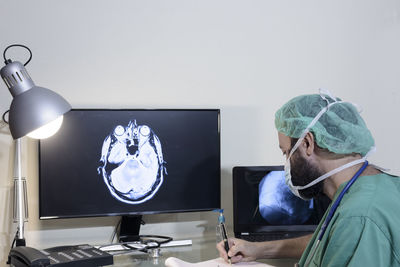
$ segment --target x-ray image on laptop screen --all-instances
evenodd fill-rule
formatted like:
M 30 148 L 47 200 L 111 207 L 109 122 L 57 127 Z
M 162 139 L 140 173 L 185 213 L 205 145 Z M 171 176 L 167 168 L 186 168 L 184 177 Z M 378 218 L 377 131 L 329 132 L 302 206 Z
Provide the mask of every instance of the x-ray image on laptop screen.
M 329 200 L 325 195 L 308 201 L 303 200 L 294 195 L 285 183 L 285 179 L 283 166 L 265 166 L 263 167 L 234 167 L 233 172 L 234 206 L 234 224 L 235 232 L 243 232 L 250 233 L 255 232 L 282 231 L 312 231 L 320 221 L 326 209 L 329 204 Z

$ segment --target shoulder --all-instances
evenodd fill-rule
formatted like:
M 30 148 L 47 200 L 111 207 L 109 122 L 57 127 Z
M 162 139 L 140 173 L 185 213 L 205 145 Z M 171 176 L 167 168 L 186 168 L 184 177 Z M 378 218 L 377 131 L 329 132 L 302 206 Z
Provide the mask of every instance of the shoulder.
M 395 236 L 400 239 L 400 232 L 396 231 L 395 230 L 400 223 L 400 178 L 383 173 L 377 175 L 360 177 L 350 188 L 343 198 L 333 218 L 333 222 L 338 223 L 357 224 L 361 225 L 368 224 L 375 225 L 384 235 L 391 236 Z
M 400 178 L 396 176 L 392 176 L 385 173 L 375 175 L 359 177 L 349 190 L 345 195 L 339 207 L 339 211 L 344 213 L 348 212 L 352 215 L 366 216 L 380 210 L 388 209 L 393 211 L 394 208 L 398 209 L 400 201 Z
M 333 262 L 338 260 L 342 262 L 341 266 L 391 266 L 400 264 L 400 257 L 399 250 L 400 246 L 399 241 L 400 235 L 396 233 L 396 229 L 392 228 L 392 235 L 388 234 L 374 219 L 367 216 L 355 216 L 351 217 L 338 218 L 332 226 L 330 230 L 325 252 L 323 259 L 324 263 L 322 266 L 327 266 L 329 262 Z M 340 254 L 340 260 L 337 258 Z
M 378 243 L 388 245 L 385 248 L 393 252 L 400 251 L 400 233 L 397 229 L 400 224 L 400 178 L 383 173 L 377 175 L 360 177 L 353 185 L 345 195 L 334 216 L 330 233 L 331 238 L 347 238 L 355 241 L 353 245 L 359 245 L 359 242 L 377 250 L 384 247 L 375 245 Z M 396 255 L 398 260 L 400 256 Z

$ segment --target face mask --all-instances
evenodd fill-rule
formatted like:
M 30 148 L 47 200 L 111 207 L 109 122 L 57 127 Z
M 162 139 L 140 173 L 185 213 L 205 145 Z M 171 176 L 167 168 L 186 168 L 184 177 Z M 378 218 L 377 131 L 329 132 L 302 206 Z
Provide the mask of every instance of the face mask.
M 292 193 L 296 196 L 305 200 L 309 200 L 301 196 L 298 189 L 296 189 L 292 182 L 291 174 L 290 163 L 290 159 L 287 159 L 284 166 L 285 178 L 285 182 L 286 184 L 289 188 Z
M 305 200 L 309 200 L 299 194 L 299 190 L 304 190 L 343 170 L 358 164 L 366 161 L 368 156 L 375 151 L 375 147 L 372 147 L 368 153 L 362 158 L 348 163 L 337 168 L 332 170 L 316 179 L 308 184 L 303 186 L 294 186 L 292 180 L 290 169 L 290 158 L 300 145 L 306 135 L 319 119 L 332 105 L 344 102 L 342 101 L 337 101 L 335 97 L 330 97 L 336 101 L 331 103 L 327 101 L 328 105 L 320 111 L 303 132 L 298 140 L 291 150 L 287 159 L 284 166 L 285 174 L 285 182 L 293 194 Z M 326 100 L 326 98 L 322 95 L 320 96 Z

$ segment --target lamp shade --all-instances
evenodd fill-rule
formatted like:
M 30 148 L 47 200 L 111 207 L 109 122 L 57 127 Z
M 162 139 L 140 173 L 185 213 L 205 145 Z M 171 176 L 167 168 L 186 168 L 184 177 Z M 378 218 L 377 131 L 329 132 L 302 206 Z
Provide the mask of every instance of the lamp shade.
M 36 86 L 33 82 L 23 65 L 19 61 L 11 62 L 9 61 L 0 71 L 1 76 L 12 94 L 13 98 L 10 108 L 9 117 L 9 123 L 11 134 L 14 139 L 18 139 L 39 128 L 55 120 L 70 110 L 71 108 L 70 104 L 62 97 L 56 93 L 48 89 Z
M 55 120 L 71 109 L 68 103 L 59 95 L 48 89 L 36 86 L 13 98 L 10 108 L 9 119 L 10 130 L 13 137 L 15 139 L 22 137 L 35 130 Z

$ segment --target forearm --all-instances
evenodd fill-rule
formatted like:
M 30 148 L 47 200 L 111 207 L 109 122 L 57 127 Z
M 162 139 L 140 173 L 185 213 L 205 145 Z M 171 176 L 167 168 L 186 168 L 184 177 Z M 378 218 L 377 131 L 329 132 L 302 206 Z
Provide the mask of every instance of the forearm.
M 261 242 L 257 244 L 257 248 L 256 257 L 259 258 L 300 258 L 312 236 L 311 234 L 297 238 L 280 240 L 273 241 Z

